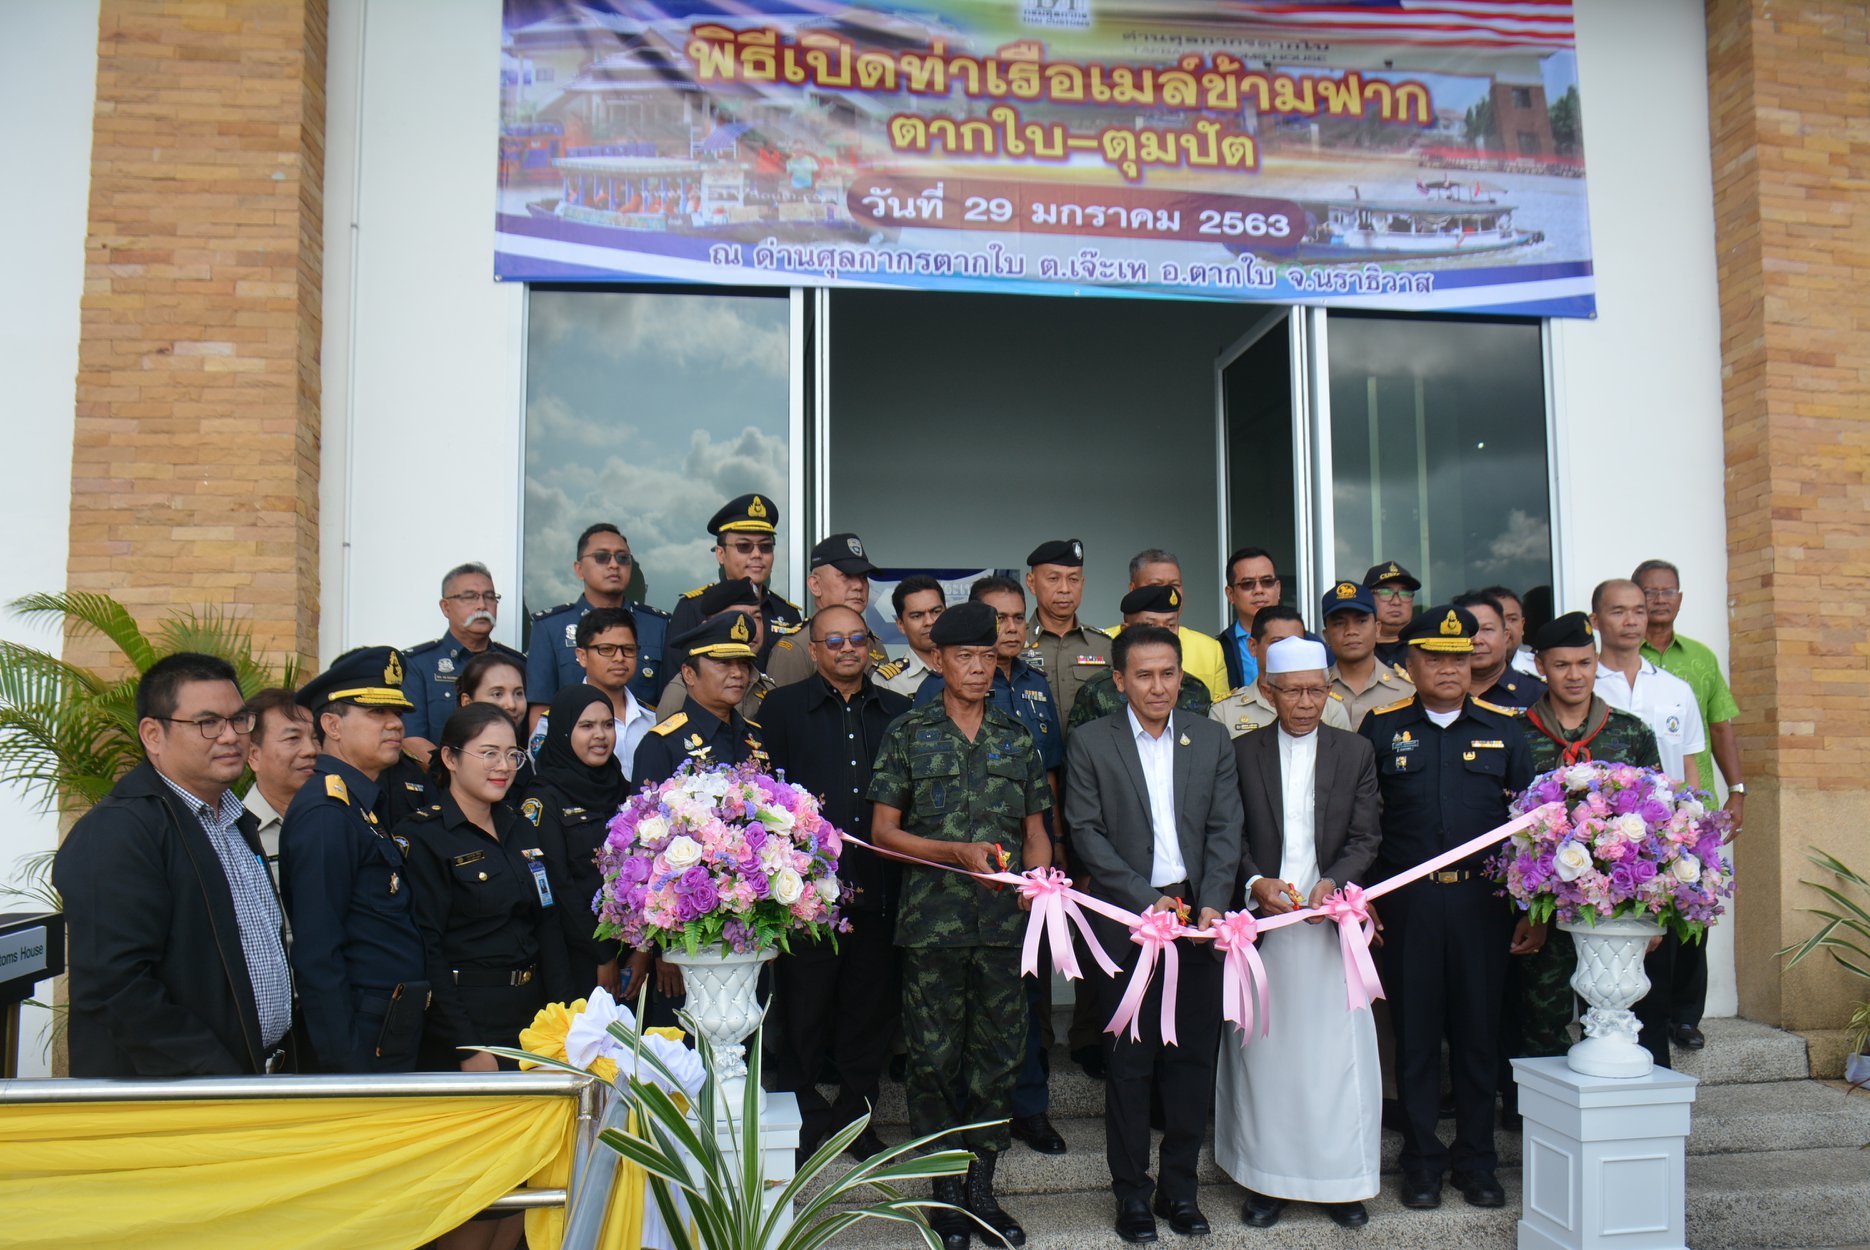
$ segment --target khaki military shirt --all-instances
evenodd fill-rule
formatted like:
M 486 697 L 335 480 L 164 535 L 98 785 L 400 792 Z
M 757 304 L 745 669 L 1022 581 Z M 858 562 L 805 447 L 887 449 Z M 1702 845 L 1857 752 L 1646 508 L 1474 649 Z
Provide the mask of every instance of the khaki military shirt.
M 1339 674 L 1338 666 L 1334 664 L 1327 669 L 1327 678 L 1333 692 L 1340 698 L 1350 717 L 1350 728 L 1356 729 L 1368 712 L 1406 699 L 1416 692 L 1412 682 L 1394 667 L 1385 665 L 1379 661 L 1374 666 L 1373 677 L 1368 687 L 1361 692 L 1355 691 Z
M 1029 619 L 1026 647 L 1019 658 L 1043 674 L 1050 690 L 1061 724 L 1068 723 L 1071 709 L 1081 688 L 1099 673 L 1107 670 L 1113 640 L 1109 635 L 1077 622 L 1063 635 L 1044 630 L 1036 613 Z
M 1231 737 L 1238 738 L 1244 734 L 1277 723 L 1277 713 L 1257 682 L 1237 689 L 1211 707 L 1209 715 L 1227 728 Z M 1352 725 L 1343 700 L 1335 691 L 1326 701 L 1322 719 L 1322 724 L 1349 731 Z
M 681 670 L 678 666 L 673 673 L 656 707 L 656 720 L 660 723 L 681 710 L 688 697 L 685 680 Z M 767 693 L 776 688 L 776 684 L 770 676 L 762 672 L 757 674 L 737 709 L 743 718 L 758 725 L 759 711 Z
M 876 683 L 887 689 L 913 698 L 925 680 L 934 672 L 918 653 L 911 651 L 901 659 L 879 665 L 874 674 Z
M 775 687 L 786 686 L 811 676 L 817 670 L 809 652 L 811 623 L 809 619 L 797 632 L 776 639 L 769 653 L 765 671 Z M 865 673 L 874 673 L 879 666 L 887 661 L 887 655 L 872 636 Z

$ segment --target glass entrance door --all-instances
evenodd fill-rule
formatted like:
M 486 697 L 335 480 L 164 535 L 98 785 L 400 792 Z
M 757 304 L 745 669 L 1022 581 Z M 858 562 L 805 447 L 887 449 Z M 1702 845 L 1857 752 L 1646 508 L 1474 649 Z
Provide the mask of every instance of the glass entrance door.
M 1308 431 L 1302 361 L 1302 313 L 1283 308 L 1265 312 L 1248 332 L 1221 352 L 1214 363 L 1222 528 L 1223 578 L 1230 585 L 1235 576 L 1231 554 L 1250 547 L 1268 552 L 1280 579 L 1280 601 L 1305 610 L 1314 597 L 1309 536 L 1303 505 L 1311 496 L 1309 458 L 1299 453 Z M 1224 603 L 1222 627 L 1233 624 L 1235 613 Z

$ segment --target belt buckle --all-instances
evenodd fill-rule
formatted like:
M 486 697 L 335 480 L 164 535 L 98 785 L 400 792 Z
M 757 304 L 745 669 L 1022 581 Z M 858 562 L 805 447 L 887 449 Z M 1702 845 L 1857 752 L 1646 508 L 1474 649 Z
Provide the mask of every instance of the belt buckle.
M 1460 874 L 1454 870 L 1443 870 L 1434 874 L 1433 880 L 1439 884 L 1455 884 L 1460 880 Z
M 535 973 L 535 969 L 529 968 L 528 969 L 515 973 L 513 977 L 513 984 L 516 986 L 523 986 L 528 984 L 533 980 Z
M 276 1074 L 282 1069 L 285 1058 L 285 1051 L 283 1047 L 278 1047 L 266 1056 L 262 1071 L 266 1074 Z

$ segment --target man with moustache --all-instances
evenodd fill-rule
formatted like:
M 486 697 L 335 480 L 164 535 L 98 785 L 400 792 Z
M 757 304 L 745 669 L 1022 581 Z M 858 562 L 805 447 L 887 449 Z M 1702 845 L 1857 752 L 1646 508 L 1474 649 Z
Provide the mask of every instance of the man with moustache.
M 439 606 L 449 625 L 442 637 L 404 651 L 406 671 L 404 689 L 414 706 L 404 718 L 405 752 L 426 768 L 444 722 L 459 705 L 457 685 L 461 668 L 475 655 L 491 650 L 525 664 L 524 655 L 491 639 L 501 598 L 485 565 L 471 561 L 449 570 L 442 579 Z
M 879 571 L 868 559 L 860 537 L 847 532 L 831 535 L 811 549 L 807 588 L 812 597 L 814 614 L 834 605 L 845 606 L 864 618 L 869 606 L 870 576 Z M 777 688 L 810 678 L 817 670 L 812 659 L 808 629 L 776 638 L 763 669 Z M 887 654 L 864 626 L 867 671 L 873 671 L 887 660 Z
M 756 664 L 763 668 L 777 639 L 799 631 L 803 617 L 799 607 L 769 589 L 776 551 L 776 535 L 781 513 L 771 498 L 756 493 L 739 496 L 723 505 L 708 522 L 707 530 L 715 539 L 714 554 L 720 567 L 720 580 L 749 579 L 761 592 L 760 613 L 764 626 L 762 643 L 756 647 Z M 708 588 L 702 585 L 684 593 L 676 605 L 669 627 L 671 634 L 688 633 L 708 615 L 697 601 Z
M 560 688 L 582 681 L 583 675 L 576 659 L 576 626 L 580 617 L 594 607 L 622 608 L 633 613 L 640 652 L 632 690 L 639 702 L 654 707 L 671 672 L 664 662 L 665 639 L 671 628 L 669 615 L 644 603 L 625 603 L 635 570 L 635 560 L 628 540 L 612 522 L 597 522 L 587 527 L 578 538 L 572 572 L 584 586 L 578 599 L 534 614 L 526 671 L 529 718 L 535 723 Z

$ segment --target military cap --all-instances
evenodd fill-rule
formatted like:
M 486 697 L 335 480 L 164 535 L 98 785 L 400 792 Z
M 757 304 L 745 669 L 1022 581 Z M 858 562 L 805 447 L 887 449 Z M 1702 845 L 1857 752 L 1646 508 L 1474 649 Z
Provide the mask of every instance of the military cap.
M 827 537 L 811 549 L 809 566 L 812 570 L 828 565 L 849 576 L 869 576 L 880 571 L 867 557 L 861 540 L 855 533 L 839 533 Z
M 1442 605 L 1430 609 L 1418 616 L 1399 632 L 1399 642 L 1425 651 L 1441 653 L 1470 653 L 1473 649 L 1472 640 L 1478 628 L 1476 618 L 1465 609 L 1449 605 Z
M 1084 562 L 1082 542 L 1077 539 L 1064 540 L 1052 540 L 1041 544 L 1028 555 L 1026 562 L 1029 568 L 1041 565 L 1055 565 L 1065 567 L 1082 567 Z
M 1421 582 L 1407 570 L 1392 560 L 1384 563 L 1372 566 L 1366 573 L 1362 584 L 1369 589 L 1387 582 L 1398 582 L 1406 589 L 1413 592 L 1421 588 Z
M 998 615 L 991 606 L 983 602 L 971 601 L 945 609 L 931 628 L 930 641 L 935 647 L 956 646 L 983 647 L 996 645 L 998 641 Z
M 721 507 L 710 519 L 707 526 L 708 532 L 717 537 L 726 532 L 776 533 L 779 520 L 779 509 L 771 500 L 759 494 L 748 494 L 736 498 Z
M 335 659 L 326 671 L 305 684 L 294 696 L 295 702 L 317 714 L 327 705 L 336 702 L 346 702 L 368 707 L 385 707 L 413 711 L 414 705 L 403 692 L 404 668 L 403 657 L 397 649 L 386 646 L 354 648 Z
M 756 658 L 751 645 L 753 630 L 747 612 L 724 612 L 668 641 L 670 649 L 678 655 L 688 658 L 706 657 L 723 660 Z
M 1138 613 L 1172 613 L 1180 610 L 1183 603 L 1180 592 L 1173 586 L 1164 584 L 1139 587 L 1127 592 L 1120 604 L 1120 612 L 1126 616 Z
M 1327 619 L 1335 611 L 1343 609 L 1355 609 L 1374 616 L 1376 606 L 1368 586 L 1348 581 L 1340 581 L 1322 597 L 1321 620 Z
M 1583 612 L 1572 612 L 1560 616 L 1540 627 L 1534 634 L 1532 647 L 1535 653 L 1558 648 L 1595 647 L 1596 642 L 1588 615 Z
M 732 607 L 749 605 L 757 607 L 763 603 L 763 592 L 746 578 L 724 580 L 705 588 L 695 599 L 696 606 L 704 617 L 711 617 Z

